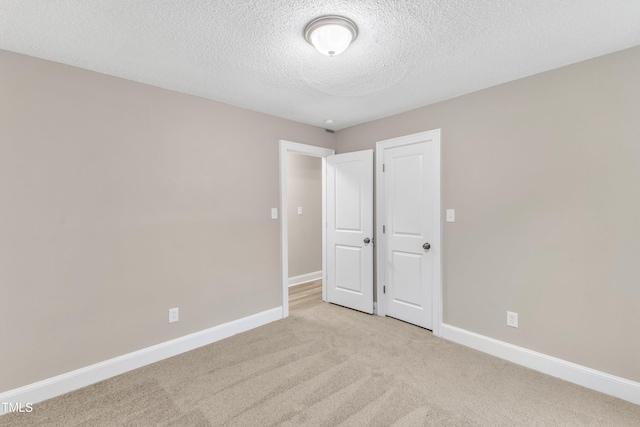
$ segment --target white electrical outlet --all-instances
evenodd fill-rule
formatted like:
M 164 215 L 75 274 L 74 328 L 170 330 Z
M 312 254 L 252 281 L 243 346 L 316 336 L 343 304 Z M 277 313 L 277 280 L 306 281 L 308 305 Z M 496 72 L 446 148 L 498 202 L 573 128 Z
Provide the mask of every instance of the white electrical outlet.
M 297 210 L 298 215 L 302 215 L 303 213 L 303 209 L 302 207 L 298 207 Z
M 511 327 L 518 328 L 518 313 L 507 311 L 507 325 Z
M 179 309 L 177 308 L 171 308 L 173 309 L 169 309 L 169 323 L 173 323 L 178 321 L 179 319 Z

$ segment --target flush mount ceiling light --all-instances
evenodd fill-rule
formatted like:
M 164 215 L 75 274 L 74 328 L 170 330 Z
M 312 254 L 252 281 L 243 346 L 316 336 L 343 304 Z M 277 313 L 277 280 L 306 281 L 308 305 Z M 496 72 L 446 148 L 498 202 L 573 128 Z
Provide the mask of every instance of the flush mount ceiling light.
M 357 36 L 357 27 L 354 22 L 344 17 L 332 15 L 319 17 L 310 22 L 305 29 L 305 39 L 324 55 L 331 56 L 337 55 L 343 52 Z

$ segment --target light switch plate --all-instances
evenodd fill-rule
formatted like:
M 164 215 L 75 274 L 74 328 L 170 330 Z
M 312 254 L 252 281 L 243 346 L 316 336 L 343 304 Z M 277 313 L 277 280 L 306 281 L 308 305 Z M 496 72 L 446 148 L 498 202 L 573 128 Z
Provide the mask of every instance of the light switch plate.
M 298 207 L 297 210 L 298 215 L 302 215 L 303 213 L 303 209 L 302 207 Z
M 278 219 L 278 209 L 276 208 L 271 208 L 271 219 Z
M 449 222 L 455 222 L 455 209 L 447 209 L 446 212 L 446 221 Z

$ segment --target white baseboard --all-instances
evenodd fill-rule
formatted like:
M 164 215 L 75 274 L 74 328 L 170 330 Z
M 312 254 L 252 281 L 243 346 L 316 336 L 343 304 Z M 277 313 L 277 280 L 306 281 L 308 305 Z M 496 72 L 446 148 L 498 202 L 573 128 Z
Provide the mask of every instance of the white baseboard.
M 6 412 L 4 402 L 11 403 L 22 403 L 23 407 L 28 403 L 34 404 L 92 384 L 129 371 L 215 342 L 242 332 L 282 319 L 282 306 L 272 309 L 181 337 L 95 364 L 25 386 L 5 392 L 0 394 L 0 416 Z
M 310 273 L 288 278 L 288 286 L 290 287 L 316 280 L 321 279 L 323 276 L 322 271 L 318 271 Z
M 535 370 L 570 382 L 597 391 L 640 405 L 640 383 L 612 375 L 570 362 L 497 340 L 446 324 L 442 324 L 442 338 L 449 340 Z

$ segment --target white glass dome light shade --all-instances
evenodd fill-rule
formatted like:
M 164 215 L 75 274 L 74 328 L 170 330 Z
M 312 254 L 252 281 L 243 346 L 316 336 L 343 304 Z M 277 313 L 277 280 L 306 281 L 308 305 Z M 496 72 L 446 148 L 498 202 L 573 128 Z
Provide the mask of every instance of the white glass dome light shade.
M 327 56 L 333 56 L 342 53 L 350 45 L 352 38 L 352 33 L 347 29 L 338 25 L 329 24 L 318 28 L 313 31 L 310 36 L 311 42 L 318 51 Z
M 323 16 L 310 22 L 305 29 L 305 39 L 317 49 L 321 53 L 328 56 L 334 56 L 343 52 L 357 36 L 357 27 L 353 22 L 346 18 L 338 16 Z

